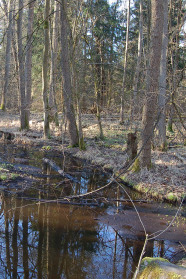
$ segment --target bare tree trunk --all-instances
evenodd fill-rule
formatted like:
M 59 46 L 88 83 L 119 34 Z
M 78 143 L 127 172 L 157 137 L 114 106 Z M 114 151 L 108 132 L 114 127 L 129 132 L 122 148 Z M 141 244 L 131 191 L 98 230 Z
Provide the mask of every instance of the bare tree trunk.
M 158 106 L 158 114 L 160 114 L 157 128 L 158 134 L 158 145 L 163 151 L 166 147 L 166 118 L 165 111 L 166 95 L 166 91 L 167 63 L 167 58 L 168 38 L 168 0 L 164 0 L 164 20 L 163 29 L 162 48 L 161 53 L 160 72 L 159 85 Z
M 25 88 L 26 106 L 26 112 L 25 110 L 26 116 L 26 121 L 28 124 L 28 129 L 29 127 L 30 112 L 31 100 L 32 82 L 32 41 L 33 25 L 34 13 L 34 9 L 35 1 L 31 1 L 30 3 L 29 1 L 28 19 L 27 32 L 27 41 L 26 50 L 25 69 Z
M 11 52 L 11 48 L 12 30 L 12 5 L 13 1 L 11 0 L 10 0 L 9 5 L 9 9 L 8 7 L 7 13 L 9 13 L 9 15 L 7 14 L 8 23 L 7 32 L 7 40 L 6 49 L 5 66 L 4 84 L 4 87 L 2 93 L 1 108 L 2 110 L 6 110 L 6 99 L 8 90 L 9 80 L 10 70 Z M 6 8 L 6 4 L 5 2 L 5 6 Z
M 54 3 L 54 17 L 53 24 L 51 40 L 51 60 L 50 79 L 50 87 L 49 98 L 50 116 L 53 120 L 54 119 L 56 126 L 59 126 L 58 114 L 56 100 L 56 91 L 57 75 L 56 77 L 57 69 L 57 60 L 58 40 L 58 32 L 59 12 L 59 4 L 56 0 Z
M 124 70 L 123 77 L 123 81 L 121 97 L 121 101 L 120 116 L 120 124 L 124 123 L 124 104 L 125 88 L 126 76 L 127 62 L 128 50 L 129 34 L 130 17 L 130 0 L 128 2 L 127 23 L 127 27 L 126 36 L 125 53 L 124 58 L 124 64 L 123 68 Z
M 22 27 L 23 9 L 23 0 L 19 0 L 19 15 L 17 21 L 17 29 L 18 47 L 18 54 L 19 72 L 19 83 L 20 101 L 20 123 L 21 129 L 27 129 L 28 127 L 28 123 L 26 120 L 26 109 L 25 90 L 25 81 L 24 62 L 23 48 L 22 41 Z
M 138 44 L 138 52 L 136 69 L 134 77 L 133 94 L 132 98 L 131 111 L 131 123 L 133 120 L 135 114 L 136 116 L 138 109 L 137 98 L 138 90 L 139 76 L 140 72 L 141 60 L 142 53 L 143 39 L 143 0 L 140 0 L 140 9 L 139 14 L 140 12 L 139 19 L 139 27 Z
M 17 98 L 16 102 L 17 104 L 17 108 L 21 107 L 20 106 L 20 102 L 19 85 L 19 71 L 18 54 L 17 46 L 16 33 L 16 21 L 15 17 L 16 17 L 15 13 L 16 9 L 16 4 L 14 1 L 13 6 L 13 11 L 12 28 L 12 48 L 14 61 L 15 77 L 17 82 L 15 90 L 18 92 L 16 92 Z
M 60 8 L 61 12 L 60 11 L 61 27 L 61 49 L 62 47 L 61 56 L 61 64 L 63 80 L 63 95 L 66 114 L 67 122 L 67 127 L 70 140 L 70 146 L 74 146 L 78 145 L 79 141 L 78 134 L 75 117 L 74 109 L 73 104 L 72 93 L 71 72 L 69 59 L 68 41 L 68 37 L 67 33 L 68 27 L 66 9 L 66 1 L 62 1 Z
M 44 17 L 45 21 L 44 26 L 44 47 L 43 58 L 42 77 L 42 94 L 43 98 L 44 114 L 44 138 L 49 138 L 50 136 L 49 114 L 49 103 L 48 90 L 49 92 L 48 83 L 48 68 L 49 48 L 49 43 L 50 45 L 49 38 L 49 24 L 50 4 L 50 0 L 45 0 L 45 12 Z
M 151 12 L 152 10 L 151 19 L 151 48 L 150 46 L 151 52 L 150 57 L 148 74 L 147 89 L 144 108 L 143 107 L 142 127 L 141 144 L 143 148 L 140 157 L 140 167 L 151 167 L 151 141 L 153 133 L 153 129 L 155 118 L 156 112 L 158 91 L 159 85 L 160 60 L 161 56 L 162 36 L 163 28 L 163 19 L 164 15 L 163 6 L 163 0 L 151 0 Z

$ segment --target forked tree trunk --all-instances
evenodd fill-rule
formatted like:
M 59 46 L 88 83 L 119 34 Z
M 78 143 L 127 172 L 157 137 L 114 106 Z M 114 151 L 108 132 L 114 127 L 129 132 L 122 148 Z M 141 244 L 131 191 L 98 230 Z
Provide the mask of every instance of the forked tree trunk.
M 60 7 L 61 30 L 61 64 L 63 80 L 63 95 L 65 108 L 67 123 L 67 127 L 70 140 L 70 146 L 74 146 L 78 145 L 79 141 L 74 110 L 73 104 L 72 87 L 71 78 L 71 74 L 68 45 L 68 37 L 67 33 L 68 27 L 67 21 L 66 6 L 66 1 L 62 1 Z
M 164 0 L 164 21 L 163 28 L 162 49 L 161 53 L 160 72 L 159 85 L 158 106 L 158 114 L 159 120 L 157 128 L 158 136 L 158 145 L 163 151 L 166 147 L 166 117 L 165 113 L 166 93 L 166 88 L 167 82 L 166 84 L 167 70 L 167 58 L 168 38 L 168 0 Z
M 151 3 L 152 14 L 151 15 L 151 26 L 152 24 L 151 33 L 151 45 L 150 49 L 151 51 L 149 65 L 147 86 L 147 90 L 145 98 L 145 102 L 143 111 L 142 124 L 142 132 L 141 139 L 142 151 L 140 157 L 140 167 L 151 167 L 151 142 L 153 134 L 153 130 L 155 119 L 156 114 L 157 100 L 159 84 L 160 60 L 161 56 L 162 36 L 163 28 L 164 6 L 162 0 L 152 0 Z
M 44 27 L 44 47 L 43 58 L 42 77 L 42 94 L 43 98 L 44 114 L 44 138 L 49 138 L 50 134 L 49 117 L 49 101 L 48 94 L 49 90 L 48 85 L 48 69 L 49 49 L 49 24 L 50 4 L 50 0 L 45 0 L 45 9 L 44 20 L 45 18 Z

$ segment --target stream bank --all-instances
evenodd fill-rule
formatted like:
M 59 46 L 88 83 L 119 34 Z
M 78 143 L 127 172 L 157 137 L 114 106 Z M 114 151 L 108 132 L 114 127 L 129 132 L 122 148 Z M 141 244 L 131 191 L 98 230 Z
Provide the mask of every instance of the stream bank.
M 105 136 L 104 140 L 100 140 L 97 135 L 99 134 L 98 129 L 97 120 L 95 116 L 91 114 L 86 114 L 82 115 L 82 121 L 84 137 L 86 145 L 86 150 L 81 151 L 77 148 L 70 148 L 68 145 L 68 135 L 62 127 L 55 127 L 53 123 L 51 126 L 51 140 L 42 140 L 43 123 L 42 114 L 31 114 L 30 131 L 19 132 L 19 115 L 9 113 L 0 112 L 0 124 L 1 130 L 13 133 L 15 137 L 10 141 L 16 144 L 36 146 L 40 146 L 41 148 L 57 150 L 63 154 L 69 154 L 75 158 L 85 160 L 90 164 L 94 166 L 98 166 L 104 171 L 109 171 L 116 175 L 120 172 L 128 159 L 126 150 L 127 134 L 130 129 L 127 122 L 123 125 L 119 125 L 118 120 L 118 115 L 105 114 L 102 118 L 102 123 Z M 130 169 L 119 178 L 138 191 L 144 194 L 144 198 L 148 199 L 152 198 L 158 201 L 168 201 L 172 203 L 180 203 L 186 194 L 186 184 L 185 186 L 186 176 L 185 170 L 186 162 L 186 147 L 181 132 L 181 126 L 179 127 L 177 122 L 176 126 L 180 129 L 180 133 L 166 134 L 169 140 L 167 152 L 163 152 L 156 150 L 152 152 L 152 167 L 150 170 L 144 169 L 136 173 Z M 64 132 L 61 134 L 61 129 Z M 5 140 L 1 139 L 2 143 Z

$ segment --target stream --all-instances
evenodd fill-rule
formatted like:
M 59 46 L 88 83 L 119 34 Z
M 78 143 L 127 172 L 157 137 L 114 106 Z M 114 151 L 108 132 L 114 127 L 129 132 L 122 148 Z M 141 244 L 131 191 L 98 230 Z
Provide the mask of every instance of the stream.
M 105 172 L 100 168 L 96 168 L 83 161 L 72 159 L 68 155 L 64 156 L 47 148 L 22 147 L 1 144 L 0 149 L 0 164 L 9 172 L 16 173 L 15 179 L 0 180 L 0 278 L 34 278 L 105 279 L 131 279 L 136 268 L 145 239 L 144 229 L 127 195 L 117 185 L 113 185 L 91 198 L 72 200 L 67 199 L 69 195 L 80 195 L 96 189 L 106 184 L 110 181 L 111 174 Z M 165 230 L 174 217 L 178 207 L 169 204 L 144 201 L 144 195 L 132 191 L 127 187 L 123 186 L 133 200 L 142 220 L 147 233 L 153 237 L 155 232 L 159 232 L 157 237 L 148 242 L 146 249 L 145 256 L 163 257 L 173 261 L 179 255 L 180 245 L 186 245 L 185 233 L 186 229 L 186 212 L 183 205 L 173 223 L 162 235 L 160 231 Z M 77 179 L 77 184 L 62 177 L 48 166 L 41 161 L 45 157 L 53 161 L 63 170 Z

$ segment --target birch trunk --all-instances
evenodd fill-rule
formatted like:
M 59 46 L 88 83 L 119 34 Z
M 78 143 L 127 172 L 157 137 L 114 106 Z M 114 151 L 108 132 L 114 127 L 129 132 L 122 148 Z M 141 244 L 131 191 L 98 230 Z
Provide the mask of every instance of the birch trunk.
M 44 138 L 49 138 L 50 136 L 49 114 L 49 105 L 48 90 L 49 92 L 48 83 L 48 69 L 49 49 L 49 43 L 50 45 L 49 38 L 49 24 L 50 4 L 50 0 L 45 0 L 45 7 L 44 20 L 45 18 L 44 27 L 44 48 L 43 57 L 42 76 L 42 94 L 43 98 L 44 114 Z
M 71 77 L 70 60 L 68 46 L 68 37 L 67 33 L 68 27 L 66 9 L 66 1 L 63 1 L 60 6 L 61 34 L 61 64 L 63 80 L 63 95 L 66 114 L 67 123 L 67 127 L 70 140 L 70 146 L 74 146 L 78 145 L 79 140 L 78 135 L 73 104 L 72 88 Z
M 22 129 L 26 129 L 28 128 L 28 124 L 26 120 L 26 109 L 25 90 L 25 81 L 24 62 L 23 48 L 22 39 L 22 27 L 23 9 L 23 0 L 19 0 L 19 15 L 17 21 L 17 30 L 18 48 L 18 56 L 19 74 L 19 85 L 20 103 L 20 127 L 22 131 Z
M 121 97 L 121 101 L 120 116 L 120 124 L 123 124 L 124 122 L 124 104 L 125 88 L 126 76 L 127 62 L 128 50 L 129 34 L 130 17 L 130 0 L 128 2 L 127 20 L 127 24 L 126 39 L 125 50 L 124 59 L 124 63 L 123 70 L 124 68 L 123 77 L 123 81 Z
M 2 110 L 6 110 L 6 99 L 8 90 L 10 71 L 11 51 L 12 30 L 12 16 L 13 4 L 12 6 L 13 0 L 10 0 L 9 5 L 9 7 L 7 11 L 7 17 L 8 21 L 7 34 L 6 53 L 5 62 L 5 70 L 4 81 L 4 85 L 2 93 L 1 108 Z M 5 2 L 5 6 L 6 8 L 6 4 Z M 8 14 L 9 12 L 9 16 Z
M 35 1 L 31 1 L 30 3 L 29 1 L 28 19 L 27 32 L 27 41 L 26 50 L 25 69 L 25 88 L 26 106 L 26 112 L 25 110 L 26 116 L 26 121 L 28 124 L 28 129 L 29 127 L 30 112 L 31 100 L 32 82 L 32 41 L 33 25 L 34 13 L 34 9 Z
M 153 132 L 153 128 L 155 120 L 159 83 L 160 63 L 162 43 L 163 21 L 164 14 L 163 9 L 163 0 L 151 0 L 151 9 L 152 13 L 151 18 L 151 46 L 150 48 L 151 52 L 150 57 L 148 74 L 147 89 L 144 107 L 143 109 L 142 126 L 142 132 L 141 139 L 142 151 L 140 157 L 140 166 L 150 168 L 151 166 L 151 143 Z
M 167 58 L 168 38 L 168 0 L 164 0 L 164 18 L 163 29 L 162 48 L 161 53 L 160 72 L 159 85 L 158 106 L 158 110 L 159 120 L 157 128 L 158 136 L 158 145 L 163 151 L 166 147 L 166 117 L 165 113 L 166 93 L 166 88 L 167 82 L 166 84 L 167 70 Z

